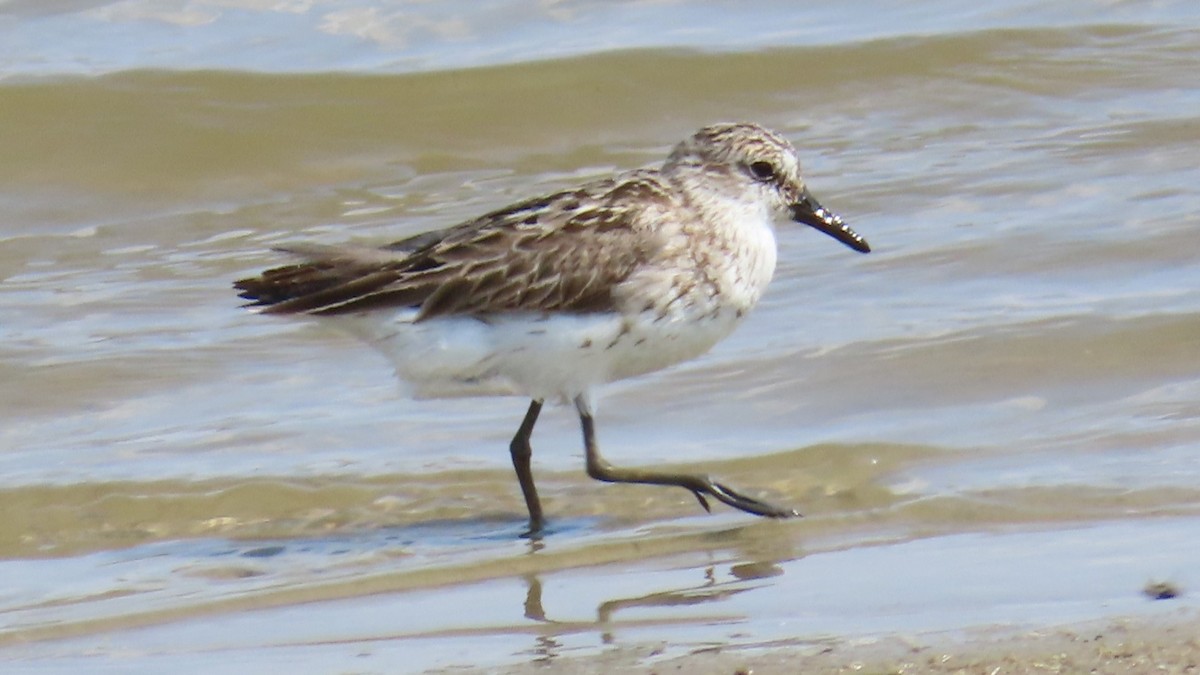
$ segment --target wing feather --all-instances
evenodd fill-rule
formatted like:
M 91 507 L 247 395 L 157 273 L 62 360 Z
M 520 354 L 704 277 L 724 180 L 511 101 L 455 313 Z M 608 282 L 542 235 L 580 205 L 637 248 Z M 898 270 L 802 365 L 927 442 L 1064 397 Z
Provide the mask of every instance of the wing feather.
M 479 315 L 497 312 L 534 311 L 594 312 L 614 309 L 613 288 L 656 253 L 657 243 L 650 226 L 654 209 L 669 197 L 653 171 L 640 171 L 580 188 L 530 200 L 448 229 L 423 233 L 380 248 L 298 245 L 284 249 L 308 261 L 267 270 L 260 275 L 234 282 L 242 297 L 269 313 L 335 315 L 389 307 L 419 307 L 418 319 L 455 314 Z

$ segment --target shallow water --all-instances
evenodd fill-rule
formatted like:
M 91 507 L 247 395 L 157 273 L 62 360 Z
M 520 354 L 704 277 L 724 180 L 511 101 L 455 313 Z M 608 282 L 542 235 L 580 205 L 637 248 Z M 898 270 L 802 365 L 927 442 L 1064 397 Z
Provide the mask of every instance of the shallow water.
M 1194 587 L 1200 512 L 1200 246 L 1200 165 L 1200 10 L 1185 2 L 1081 4 L 1073 11 L 999 0 L 975 6 L 878 2 L 850 7 L 763 3 L 752 12 L 720 3 L 490 3 L 468 14 L 456 3 L 369 5 L 351 2 L 0 2 L 0 498 L 1 658 L 40 672 L 210 671 L 235 659 L 248 673 L 277 662 L 310 671 L 415 671 L 466 665 L 493 667 L 662 642 L 667 655 L 709 646 L 795 643 L 1003 623 L 1039 625 L 1192 604 L 1147 602 L 1139 588 L 1157 579 Z M 598 429 L 608 458 L 626 465 L 693 465 L 801 508 L 804 520 L 766 523 L 719 507 L 710 517 L 683 491 L 595 484 L 584 477 L 577 424 L 567 409 L 546 411 L 534 437 L 535 467 L 552 527 L 541 543 L 520 538 L 523 508 L 506 449 L 526 404 L 519 399 L 403 400 L 381 357 L 324 326 L 252 315 L 240 309 L 228 283 L 280 260 L 269 247 L 291 241 L 382 243 L 609 172 L 659 161 L 670 145 L 706 122 L 750 118 L 781 130 L 799 146 L 813 191 L 871 241 L 874 253 L 860 257 L 807 230 L 780 232 L 780 269 L 764 303 L 735 335 L 699 361 L 603 390 Z

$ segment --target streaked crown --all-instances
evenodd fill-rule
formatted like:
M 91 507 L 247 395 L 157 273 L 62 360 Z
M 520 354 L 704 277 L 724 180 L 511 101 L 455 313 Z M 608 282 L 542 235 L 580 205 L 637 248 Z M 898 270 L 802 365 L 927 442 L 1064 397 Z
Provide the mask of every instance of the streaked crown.
M 704 127 L 675 147 L 663 167 L 663 174 L 684 179 L 685 183 L 695 179 L 703 181 L 708 189 L 723 191 L 728 199 L 764 201 L 779 219 L 788 219 L 791 207 L 806 191 L 795 149 L 789 141 L 770 130 L 752 123 L 727 123 Z

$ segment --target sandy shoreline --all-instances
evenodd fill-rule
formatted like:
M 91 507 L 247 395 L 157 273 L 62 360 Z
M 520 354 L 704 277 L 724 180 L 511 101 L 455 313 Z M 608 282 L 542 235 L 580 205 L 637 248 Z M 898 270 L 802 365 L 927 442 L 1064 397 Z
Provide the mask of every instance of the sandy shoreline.
M 489 673 L 520 675 L 551 672 L 578 675 L 593 673 L 690 673 L 719 675 L 804 673 L 814 675 L 871 674 L 886 675 L 915 673 L 985 675 L 1102 673 L 1107 674 L 1200 673 L 1200 612 L 1183 608 L 1165 615 L 1128 617 L 1035 629 L 999 627 L 973 629 L 963 632 L 908 636 L 899 634 L 878 638 L 832 639 L 827 642 L 706 648 L 683 656 L 664 656 L 668 646 L 650 644 L 617 648 L 599 655 L 487 669 Z

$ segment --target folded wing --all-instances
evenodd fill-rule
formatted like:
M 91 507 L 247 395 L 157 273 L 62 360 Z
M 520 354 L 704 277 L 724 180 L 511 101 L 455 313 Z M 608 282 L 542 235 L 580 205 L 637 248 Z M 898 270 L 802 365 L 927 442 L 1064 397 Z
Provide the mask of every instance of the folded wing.
M 282 249 L 305 258 L 305 262 L 276 268 L 234 283 L 243 298 L 267 313 L 333 315 L 390 307 L 419 309 L 417 320 L 441 315 L 525 311 L 597 312 L 613 309 L 612 289 L 654 254 L 654 240 L 635 225 L 635 221 L 646 216 L 646 194 L 661 194 L 649 177 L 619 182 L 610 181 L 525 202 L 449 229 L 425 233 L 379 248 L 298 245 Z

